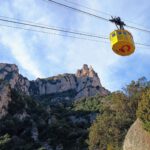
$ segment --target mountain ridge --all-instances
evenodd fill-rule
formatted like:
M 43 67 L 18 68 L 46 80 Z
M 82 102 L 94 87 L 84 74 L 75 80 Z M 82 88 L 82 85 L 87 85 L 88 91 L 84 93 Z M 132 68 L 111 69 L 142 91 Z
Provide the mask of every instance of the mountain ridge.
M 106 95 L 110 92 L 107 90 L 101 85 L 100 80 L 97 74 L 93 69 L 91 66 L 89 69 L 88 65 L 84 64 L 82 68 L 82 69 L 77 70 L 77 74 L 71 74 L 67 73 L 58 75 L 56 76 L 45 78 L 38 78 L 35 80 L 30 81 L 25 77 L 20 74 L 19 75 L 19 70 L 17 66 L 14 64 L 9 64 L 1 63 L 0 66 L 0 80 L 3 81 L 3 79 L 6 83 L 6 81 L 10 84 L 11 88 L 18 90 L 28 95 L 37 96 L 59 93 L 65 92 L 70 90 L 74 90 L 76 94 L 75 95 L 74 99 L 78 99 L 84 97 L 93 96 L 97 94 L 104 95 Z

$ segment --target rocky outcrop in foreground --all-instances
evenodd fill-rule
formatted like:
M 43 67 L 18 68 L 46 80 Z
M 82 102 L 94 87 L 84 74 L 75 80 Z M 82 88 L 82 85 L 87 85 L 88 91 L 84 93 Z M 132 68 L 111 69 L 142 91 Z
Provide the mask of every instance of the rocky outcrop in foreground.
M 83 69 L 78 70 L 76 74 L 64 74 L 47 78 L 41 79 L 39 78 L 33 81 L 29 81 L 28 79 L 24 77 L 20 74 L 17 66 L 13 64 L 5 64 L 1 63 L 0 66 L 0 80 L 9 83 L 11 87 L 12 88 L 22 92 L 28 95 L 35 96 L 60 94 L 68 91 L 72 91 L 74 95 L 73 94 L 73 99 L 76 99 L 84 97 L 93 96 L 97 94 L 104 95 L 106 95 L 110 92 L 107 90 L 101 85 L 100 80 L 97 74 L 93 69 L 91 66 L 90 69 L 87 65 L 83 65 Z
M 149 133 L 143 129 L 142 122 L 141 123 L 140 119 L 137 119 L 133 125 L 132 125 L 127 134 L 125 138 L 124 144 L 123 146 L 123 150 L 150 150 L 150 133 Z

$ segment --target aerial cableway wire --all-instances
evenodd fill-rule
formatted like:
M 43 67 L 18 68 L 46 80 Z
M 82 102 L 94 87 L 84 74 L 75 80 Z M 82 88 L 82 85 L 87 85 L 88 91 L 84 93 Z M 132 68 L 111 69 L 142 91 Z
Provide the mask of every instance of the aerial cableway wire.
M 68 0 L 62 0 L 64 1 L 71 4 L 81 6 L 79 7 L 85 8 L 92 11 L 103 14 L 109 16 L 113 16 L 110 14 L 96 9 L 93 9 L 87 6 L 80 4 L 76 2 L 72 2 Z
M 43 29 L 52 30 L 63 32 L 73 34 L 84 36 L 96 38 L 105 39 L 109 39 L 107 37 L 97 36 L 99 35 L 87 34 L 82 32 L 78 32 L 66 30 L 64 29 L 56 28 L 45 26 L 40 25 L 33 23 L 35 24 L 31 23 L 33 24 L 25 22 L 17 21 L 6 19 L 4 19 L 0 18 L 0 21 L 11 23 L 22 25 L 27 26 L 39 28 Z
M 18 29 L 30 31 L 35 32 L 47 34 L 57 35 L 60 36 L 73 38 L 81 40 L 87 40 L 93 42 L 97 42 L 110 43 L 106 41 L 104 41 L 96 40 L 88 38 L 78 37 L 79 36 L 66 35 L 58 33 L 54 33 L 46 31 L 48 32 L 45 31 L 37 30 L 36 30 L 28 28 L 26 28 L 15 26 L 8 25 L 4 24 L 0 24 L 0 26 L 5 27 Z
M 81 13 L 86 14 L 90 16 L 96 17 L 96 18 L 104 20 L 109 22 L 109 19 L 107 19 L 103 17 L 99 16 L 95 14 L 93 14 L 91 13 L 77 8 L 66 5 L 62 3 L 57 2 L 52 0 L 45 0 L 51 2 L 64 7 L 71 9 L 75 11 L 77 11 Z
M 28 23 L 40 25 L 46 27 L 56 28 L 57 29 L 58 28 L 64 30 L 66 30 L 66 28 L 53 26 L 48 25 L 38 22 L 36 22 L 25 20 L 20 19 L 11 17 L 5 16 L 0 15 L 0 18 L 9 19 L 15 21 L 13 20 L 18 21 Z M 92 33 L 82 31 L 82 32 L 78 30 L 69 30 L 75 32 L 79 32 L 92 35 Z M 95 33 L 94 35 L 96 35 Z M 99 36 L 98 34 L 97 36 Z
M 145 32 L 150 33 L 150 30 L 140 28 L 132 26 L 126 25 L 126 27 L 137 30 Z
M 88 15 L 96 18 L 99 19 L 109 22 L 110 22 L 110 20 L 104 17 L 102 17 L 100 16 L 86 11 L 73 7 L 67 5 L 53 0 L 45 0 L 47 1 L 58 5 L 63 6 L 63 7 L 68 8 L 75 11 L 85 14 L 87 14 Z M 126 25 L 126 27 L 136 30 L 138 30 L 144 32 L 150 33 L 150 30 L 140 28 L 132 26 Z
M 68 0 L 62 0 L 70 4 L 72 4 L 83 8 L 87 9 L 91 11 L 93 11 L 97 13 L 101 13 L 101 14 L 109 16 L 109 17 L 113 16 L 115 16 L 107 12 L 101 11 L 97 9 L 94 9 L 82 4 L 80 4 L 76 2 L 72 2 Z M 143 27 L 141 26 L 145 27 L 142 25 L 129 20 L 123 18 L 124 21 L 137 25 Z M 46 0 L 46 1 L 47 1 L 48 0 Z M 121 16 L 121 18 L 122 18 L 122 17 Z
M 4 19 L 0 18 L 0 21 L 4 22 L 11 23 L 19 25 L 21 25 L 29 27 L 33 27 L 37 29 L 45 29 L 53 31 L 60 31 L 60 32 L 72 34 L 81 36 L 90 37 L 90 39 L 85 38 L 81 37 L 71 36 L 73 35 L 66 35 L 65 33 L 65 35 L 57 33 L 51 33 L 47 31 L 36 30 L 31 28 L 28 28 L 18 27 L 6 24 L 4 25 L 5 24 L 0 24 L 0 26 L 3 26 L 12 28 L 16 28 L 26 30 L 37 32 L 45 33 L 49 34 L 53 34 L 63 36 L 74 38 L 80 39 L 93 41 L 98 42 L 98 40 L 95 40 L 98 39 L 108 40 L 110 38 L 106 37 L 100 36 L 92 34 L 86 34 L 82 32 L 68 31 L 70 30 L 60 28 L 56 27 L 58 28 L 48 27 L 50 26 L 38 25 L 37 23 L 33 23 L 33 21 L 31 25 L 31 21 L 28 21 L 28 23 L 24 21 L 25 22 L 11 20 L 7 19 Z M 150 47 L 150 45 L 146 44 L 140 43 L 135 42 L 135 44 L 143 46 Z M 108 43 L 105 41 L 100 41 L 103 42 Z M 93 38 L 97 38 L 95 39 L 91 39 Z M 7 18 L 9 18 L 8 16 Z M 17 20 L 16 18 L 15 20 Z

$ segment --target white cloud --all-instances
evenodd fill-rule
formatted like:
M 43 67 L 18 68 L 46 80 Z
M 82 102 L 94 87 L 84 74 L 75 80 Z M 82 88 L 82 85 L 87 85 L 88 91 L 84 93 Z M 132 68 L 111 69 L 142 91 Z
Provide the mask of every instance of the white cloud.
M 53 41 L 59 41 L 63 37 L 55 36 L 51 36 L 47 34 L 37 33 L 32 32 L 32 33 L 22 30 L 12 29 L 4 27 L 1 27 L 0 32 L 1 30 L 1 42 L 3 45 L 9 49 L 12 55 L 16 60 L 19 66 L 21 66 L 27 72 L 23 74 L 29 74 L 35 77 L 45 77 L 44 73 L 40 70 L 41 68 L 41 59 L 37 60 L 35 58 L 36 55 L 39 55 L 40 58 L 40 53 L 44 52 L 48 53 L 50 51 L 48 50 L 42 50 L 38 49 L 38 45 L 43 44 L 43 49 L 47 49 L 50 45 L 50 43 L 54 45 L 52 46 L 55 47 L 58 43 Z M 29 20 L 37 22 L 44 21 L 44 24 L 49 24 L 52 18 L 51 19 L 51 15 L 46 15 L 46 11 L 42 11 L 43 9 L 39 4 L 38 6 L 34 0 L 29 0 L 25 1 L 21 0 L 14 0 L 13 3 L 8 3 L 10 2 L 6 1 L 4 3 L 0 3 L 3 10 L 4 16 L 7 16 L 17 18 L 27 18 L 24 20 Z M 44 61 L 44 58 L 42 58 L 42 61 Z M 8 61 L 5 61 L 10 63 L 9 59 Z M 53 60 L 54 62 L 54 58 L 53 56 Z
M 29 72 L 30 72 L 30 74 L 36 77 L 43 77 L 43 75 L 39 70 L 38 65 L 30 55 L 30 51 L 32 51 L 32 48 L 30 47 L 26 47 L 28 46 L 24 43 L 24 39 L 23 41 L 21 34 L 20 36 L 20 33 L 9 32 L 9 34 L 6 30 L 6 32 L 0 32 L 2 33 L 1 36 L 1 40 L 3 41 L 1 41 L 5 46 L 9 48 L 12 54 L 20 65 L 23 68 Z
M 10 49 L 12 55 L 17 61 L 19 65 L 23 68 L 30 74 L 36 77 L 48 76 L 50 74 L 52 75 L 62 73 L 65 71 L 70 72 L 75 72 L 79 68 L 85 63 L 92 65 L 100 77 L 103 85 L 110 89 L 116 89 L 120 87 L 116 84 L 122 85 L 126 81 L 119 81 L 119 84 L 117 79 L 117 75 L 114 70 L 120 70 L 123 72 L 129 65 L 133 65 L 133 63 L 129 61 L 130 57 L 123 58 L 118 56 L 113 53 L 110 47 L 110 43 L 96 42 L 92 42 L 87 40 L 81 40 L 54 35 L 50 34 L 50 35 L 31 32 L 20 31 L 11 29 L 4 30 L 4 28 L 1 28 L 1 43 Z M 108 23 L 98 19 L 57 6 L 45 1 L 41 0 L 13 0 L 13 3 L 8 0 L 4 1 L 0 1 L 0 10 L 1 14 L 21 19 L 29 20 L 40 23 L 45 24 L 52 26 L 59 26 L 70 29 L 75 29 L 80 31 L 89 32 L 99 35 L 109 36 L 109 34 L 114 28 L 115 30 L 115 25 Z M 134 0 L 131 3 L 129 0 L 123 1 L 115 0 L 117 1 L 103 0 L 101 2 L 98 0 L 85 0 L 82 5 L 86 4 L 89 7 L 116 15 L 120 16 L 129 20 L 132 20 L 132 18 L 136 18 L 135 22 L 142 24 L 146 19 L 146 17 L 136 17 L 140 15 L 139 14 L 144 12 L 144 10 L 148 8 L 148 1 L 142 5 L 139 3 L 135 6 L 136 1 Z M 150 38 L 141 32 L 132 31 L 136 41 L 141 41 L 142 43 Z M 149 50 L 141 50 L 139 48 L 136 54 L 141 55 L 145 55 L 149 54 Z M 124 12 L 124 8 L 129 2 L 128 8 Z M 46 68 L 50 68 L 51 72 L 49 73 Z M 106 17 L 106 15 L 99 13 L 99 15 Z M 52 33 L 56 33 L 55 31 L 51 31 Z M 78 1 L 79 4 L 82 1 Z M 135 13 L 132 13 L 134 9 Z M 124 70 L 121 69 L 123 66 Z M 133 55 L 135 57 L 138 55 Z

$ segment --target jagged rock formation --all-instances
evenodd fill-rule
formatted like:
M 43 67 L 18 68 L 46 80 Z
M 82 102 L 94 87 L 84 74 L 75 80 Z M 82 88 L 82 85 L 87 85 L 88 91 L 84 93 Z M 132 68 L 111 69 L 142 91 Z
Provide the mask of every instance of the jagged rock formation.
M 133 125 L 132 125 L 127 134 L 125 138 L 124 144 L 123 146 L 123 150 L 150 150 L 150 133 L 149 133 L 143 129 L 142 122 L 141 123 L 140 119 L 137 119 Z
M 80 71 L 79 69 L 76 74 L 64 74 L 56 76 L 43 79 L 38 78 L 38 79 L 34 81 L 30 81 L 26 78 L 19 74 L 19 71 L 17 66 L 13 64 L 5 64 L 1 63 L 0 66 L 0 80 L 4 81 L 10 84 L 11 88 L 17 89 L 17 91 L 20 91 L 28 95 L 37 96 L 45 95 L 62 93 L 65 92 L 70 91 L 70 90 L 74 92 L 74 99 L 77 99 L 83 97 L 93 96 L 97 94 L 98 93 L 102 95 L 106 95 L 110 92 L 101 86 L 100 80 L 97 74 L 93 69 L 91 66 L 89 69 L 87 65 L 83 65 L 83 67 Z M 67 97 L 66 97 L 66 98 L 70 99 Z

